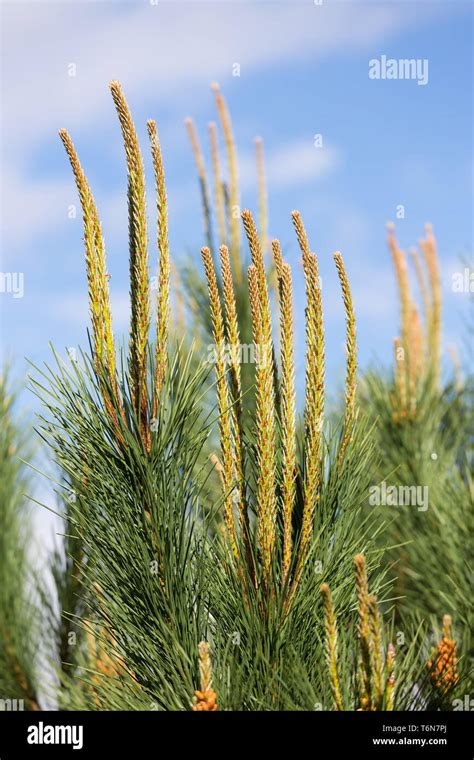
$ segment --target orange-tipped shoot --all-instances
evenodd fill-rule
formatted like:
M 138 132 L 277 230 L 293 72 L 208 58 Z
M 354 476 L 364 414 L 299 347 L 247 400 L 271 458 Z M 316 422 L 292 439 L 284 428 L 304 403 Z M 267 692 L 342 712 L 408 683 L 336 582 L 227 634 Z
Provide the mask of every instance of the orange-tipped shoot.
M 218 144 L 217 131 L 216 123 L 210 122 L 208 126 L 211 149 L 211 154 L 214 182 L 214 187 L 215 205 L 219 238 L 220 245 L 226 244 L 227 238 L 225 214 L 225 199 L 224 186 L 221 173 Z
M 267 249 L 267 231 L 268 221 L 267 198 L 264 163 L 263 142 L 261 137 L 255 138 L 257 172 L 258 190 L 259 223 L 261 247 L 264 256 Z
M 406 259 L 404 252 L 400 249 L 395 236 L 394 225 L 388 222 L 387 227 L 388 236 L 387 240 L 390 251 L 391 252 L 397 278 L 401 307 L 401 340 L 405 351 L 408 351 L 409 339 L 409 329 L 410 307 L 412 301 Z
M 249 288 L 253 325 L 254 340 L 258 354 L 256 369 L 256 430 L 258 463 L 257 504 L 259 519 L 259 528 L 260 544 L 262 555 L 264 580 L 268 579 L 275 543 L 276 517 L 275 470 L 275 413 L 273 351 L 270 307 L 267 284 L 260 242 L 251 213 L 247 210 L 241 213 L 249 244 L 253 263 L 249 269 Z
M 149 433 L 147 419 L 147 347 L 150 323 L 149 308 L 149 284 L 145 178 L 143 161 L 133 120 L 119 81 L 111 81 L 110 88 L 122 131 L 128 170 L 129 247 L 130 253 L 131 316 L 130 335 L 130 356 L 132 393 L 135 409 L 140 421 L 141 431 L 145 446 L 149 448 Z
M 271 355 L 265 348 L 265 338 L 262 323 L 262 309 L 257 269 L 251 264 L 248 271 L 249 283 L 249 293 L 252 317 L 254 342 L 256 350 L 256 428 L 258 469 L 257 490 L 258 540 L 262 561 L 264 582 L 268 581 L 275 543 L 276 504 L 275 491 L 275 449 L 273 383 L 271 372 Z
M 195 692 L 193 711 L 217 711 L 218 709 L 216 692 L 212 689 L 212 667 L 209 644 L 203 641 L 198 645 L 199 658 L 200 680 L 200 689 Z
M 211 209 L 210 196 L 206 171 L 203 154 L 200 146 L 196 128 L 191 117 L 185 118 L 185 124 L 189 137 L 196 166 L 200 188 L 203 211 L 205 238 L 207 242 L 207 246 L 212 250 L 211 213 Z
M 153 394 L 153 416 L 156 417 L 166 369 L 167 345 L 169 326 L 170 294 L 170 256 L 168 234 L 168 223 L 167 200 L 164 170 L 160 145 L 158 137 L 156 123 L 150 119 L 147 124 L 151 147 L 155 177 L 157 201 L 157 245 L 159 256 L 159 267 L 157 313 L 156 366 L 156 370 Z
M 346 315 L 346 389 L 344 431 L 338 460 L 342 461 L 348 444 L 351 437 L 351 431 L 355 415 L 356 390 L 357 357 L 356 334 L 356 323 L 354 310 L 350 287 L 342 256 L 340 252 L 335 252 L 334 257 L 341 285 Z
M 96 370 L 100 372 L 106 368 L 112 389 L 119 402 L 116 377 L 116 363 L 109 292 L 105 247 L 98 215 L 94 200 L 84 172 L 81 165 L 71 138 L 66 129 L 61 129 L 59 133 L 72 167 L 81 203 L 83 214 L 85 254 L 88 286 L 89 306 L 92 325 L 94 360 Z M 106 395 L 104 399 L 112 418 L 116 416 L 110 399 Z
M 431 224 L 425 224 L 425 239 L 420 241 L 420 246 L 423 252 L 429 278 L 431 298 L 430 315 L 430 319 L 428 325 L 428 345 L 430 360 L 432 380 L 435 387 L 439 384 L 441 353 L 441 287 L 439 266 L 436 241 Z
M 214 340 L 216 349 L 216 380 L 218 404 L 222 465 L 222 478 L 224 497 L 224 517 L 231 549 L 235 557 L 239 556 L 238 551 L 233 513 L 234 457 L 232 443 L 232 426 L 226 375 L 225 342 L 224 323 L 215 270 L 209 248 L 205 247 L 201 250 L 208 287 Z
M 326 643 L 326 652 L 332 690 L 336 709 L 340 711 L 344 710 L 340 688 L 338 672 L 337 624 L 332 598 L 328 584 L 323 583 L 320 588 L 323 598 L 325 617 Z
M 291 269 L 288 263 L 282 263 L 279 278 L 279 287 L 281 350 L 281 414 L 282 456 L 282 503 L 283 525 L 283 560 L 282 583 L 286 582 L 290 567 L 292 555 L 292 520 L 295 495 L 295 483 L 297 471 L 296 452 L 295 372 L 294 367 L 293 299 Z
M 386 663 L 386 675 L 387 673 L 385 691 L 385 709 L 389 711 L 393 710 L 394 706 L 395 687 L 396 683 L 395 678 L 395 648 L 392 643 L 389 643 L 387 650 Z
M 224 98 L 217 83 L 212 83 L 211 88 L 215 95 L 217 109 L 225 141 L 229 173 L 229 207 L 230 247 L 234 276 L 238 286 L 242 280 L 242 266 L 240 256 L 240 229 L 239 218 L 240 212 L 238 182 L 238 168 L 236 147 L 232 129 L 232 125 L 229 112 Z
M 235 463 L 235 470 L 238 482 L 239 498 L 239 508 L 240 526 L 246 541 L 248 540 L 248 518 L 245 498 L 244 463 L 243 454 L 244 450 L 242 420 L 242 402 L 241 398 L 242 392 L 240 358 L 240 342 L 237 312 L 231 269 L 229 253 L 227 246 L 221 245 L 220 252 L 222 283 L 229 353 L 230 384 L 232 401 L 232 420 Z
M 373 707 L 376 711 L 382 709 L 384 694 L 384 667 L 383 652 L 382 629 L 382 623 L 381 616 L 376 597 L 372 595 L 368 597 L 369 616 L 371 639 L 371 650 L 373 665 L 374 695 L 374 702 Z
M 361 709 L 366 710 L 372 710 L 372 668 L 371 645 L 371 636 L 369 612 L 369 596 L 366 563 L 364 555 L 358 554 L 354 558 L 356 573 L 356 583 L 358 603 L 358 613 L 359 617 L 358 630 L 361 655 L 362 686 L 361 691 Z
M 307 305 L 306 312 L 306 386 L 305 413 L 305 446 L 304 450 L 305 464 L 304 504 L 298 563 L 296 574 L 296 582 L 305 562 L 313 529 L 314 516 L 320 483 L 321 473 L 323 424 L 324 422 L 324 367 L 325 359 L 322 302 L 317 257 L 310 250 L 307 236 L 301 216 L 298 211 L 293 211 L 292 217 L 303 258 L 303 267 L 305 276 Z
M 446 692 L 458 683 L 456 647 L 456 642 L 452 637 L 452 619 L 450 615 L 443 616 L 443 637 L 439 642 L 435 651 L 427 664 L 431 681 L 441 692 Z

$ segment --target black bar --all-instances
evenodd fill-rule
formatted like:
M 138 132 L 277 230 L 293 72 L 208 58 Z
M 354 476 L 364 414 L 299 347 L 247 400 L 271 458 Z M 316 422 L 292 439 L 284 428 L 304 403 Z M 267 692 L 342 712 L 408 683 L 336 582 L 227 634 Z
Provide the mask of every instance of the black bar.
M 324 712 L 247 712 L 243 713 L 219 712 L 209 714 L 188 712 L 22 712 L 0 712 L 0 760 L 16 760 L 23 757 L 82 758 L 96 757 L 109 758 L 130 757 L 134 760 L 144 757 L 169 758 L 176 752 L 218 758 L 242 753 L 244 758 L 257 756 L 268 757 L 272 751 L 281 755 L 284 744 L 292 750 L 292 757 L 332 758 L 332 754 L 349 753 L 348 757 L 380 757 L 447 758 L 454 760 L 472 760 L 474 753 L 472 712 L 406 712 L 402 713 Z M 69 744 L 61 743 L 49 744 L 50 739 L 60 742 L 70 740 Z

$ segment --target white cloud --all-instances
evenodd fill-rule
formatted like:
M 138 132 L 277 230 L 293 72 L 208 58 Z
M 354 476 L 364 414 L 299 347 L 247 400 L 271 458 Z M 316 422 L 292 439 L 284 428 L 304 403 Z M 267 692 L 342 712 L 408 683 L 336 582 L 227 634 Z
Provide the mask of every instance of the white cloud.
M 29 239 L 33 232 L 37 235 L 49 226 L 62 223 L 67 217 L 67 208 L 69 203 L 78 204 L 71 182 L 51 179 L 32 180 L 26 177 L 14 167 L 6 167 L 2 175 L 2 184 L 3 188 L 1 206 L 1 216 L 2 240 L 5 252 L 11 243 L 20 244 Z
M 321 179 L 335 169 L 340 159 L 338 151 L 333 147 L 317 148 L 313 146 L 311 139 L 295 141 L 265 155 L 265 173 L 268 187 L 274 190 L 294 186 Z M 242 189 L 257 188 L 256 162 L 255 157 L 246 154 L 239 161 L 239 178 Z
M 345 3 L 317 7 L 313 5 L 275 4 L 270 7 L 261 4 L 171 3 L 159 2 L 156 6 L 144 2 L 139 4 L 62 4 L 32 3 L 7 4 L 3 9 L 3 121 L 9 147 L 28 152 L 46 135 L 54 134 L 60 125 L 73 125 L 76 132 L 82 124 L 92 129 L 100 125 L 99 114 L 110 112 L 111 104 L 104 91 L 107 82 L 114 78 L 120 79 L 132 101 L 148 93 L 158 108 L 167 102 L 179 100 L 181 87 L 231 77 L 232 62 L 240 62 L 243 80 L 253 68 L 309 55 L 314 59 L 333 53 L 372 46 L 388 34 L 412 23 L 416 18 L 415 9 L 390 4 L 367 8 Z M 68 64 L 76 64 L 76 77 L 68 76 Z
M 284 148 L 271 156 L 268 169 L 268 178 L 270 186 L 283 187 L 299 184 L 316 179 L 320 179 L 328 174 L 336 167 L 339 160 L 339 155 L 333 147 L 316 148 L 306 142 L 299 142 Z
M 386 4 L 368 9 L 352 4 L 315 5 L 250 3 L 109 3 L 36 3 L 6 3 L 2 9 L 2 144 L 4 204 L 3 213 L 3 241 L 29 239 L 65 218 L 67 204 L 75 201 L 73 183 L 31 175 L 30 162 L 47 141 L 55 139 L 59 126 L 68 126 L 76 137 L 81 132 L 107 134 L 106 146 L 116 144 L 107 137 L 110 124 L 117 126 L 106 84 L 115 77 L 122 81 L 133 110 L 146 102 L 153 117 L 172 105 L 179 111 L 197 110 L 211 80 L 229 80 L 233 61 L 241 63 L 240 87 L 253 70 L 309 56 L 313 59 L 356 49 L 371 49 L 390 34 L 418 21 L 415 9 Z M 296 142 L 277 151 L 268 159 L 268 179 L 273 187 L 282 187 L 319 178 L 335 167 L 337 155 L 333 148 L 318 149 Z M 76 65 L 76 77 L 68 76 L 68 64 Z M 424 20 L 434 11 L 425 9 Z M 114 139 L 119 145 L 118 128 Z

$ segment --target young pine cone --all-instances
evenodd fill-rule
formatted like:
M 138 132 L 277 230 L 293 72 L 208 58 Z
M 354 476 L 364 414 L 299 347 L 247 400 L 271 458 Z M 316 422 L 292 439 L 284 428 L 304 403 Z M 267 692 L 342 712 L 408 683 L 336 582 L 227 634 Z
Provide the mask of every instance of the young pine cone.
M 217 711 L 218 709 L 216 692 L 212 688 L 205 691 L 201 691 L 197 690 L 195 692 L 193 711 Z

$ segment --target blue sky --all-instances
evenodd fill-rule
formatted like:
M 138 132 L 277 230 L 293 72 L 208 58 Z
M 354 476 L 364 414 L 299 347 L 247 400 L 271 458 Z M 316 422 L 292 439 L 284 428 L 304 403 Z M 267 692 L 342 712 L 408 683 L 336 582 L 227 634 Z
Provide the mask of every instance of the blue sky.
M 20 374 L 26 370 L 25 356 L 38 363 L 49 358 L 49 340 L 59 349 L 86 344 L 87 308 L 81 218 L 68 219 L 68 206 L 78 203 L 72 175 L 56 130 L 64 126 L 71 132 L 98 205 L 107 246 L 116 334 L 126 332 L 128 315 L 126 175 L 120 132 L 107 84 L 114 77 L 122 82 L 142 140 L 149 180 L 150 236 L 153 242 L 154 212 L 151 165 L 147 149 L 146 118 L 157 119 L 167 175 L 172 253 L 176 263 L 186 254 L 198 256 L 203 239 L 198 186 L 183 119 L 192 114 L 205 143 L 208 121 L 217 119 L 209 83 L 219 81 L 232 113 L 241 167 L 241 205 L 256 210 L 254 136 L 263 136 L 269 185 L 270 235 L 279 237 L 295 270 L 297 299 L 295 321 L 301 336 L 304 329 L 301 276 L 290 214 L 295 207 L 303 213 L 312 245 L 320 257 L 328 348 L 328 377 L 331 389 L 341 384 L 344 364 L 344 314 L 331 253 L 342 250 L 355 296 L 361 365 L 389 361 L 398 325 L 396 289 L 385 239 L 385 222 L 395 218 L 397 205 L 405 206 L 405 219 L 396 221 L 401 246 L 407 249 L 422 235 L 424 222 L 432 221 L 437 235 L 443 276 L 445 345 L 461 345 L 468 296 L 451 292 L 452 273 L 461 269 L 459 256 L 472 253 L 472 3 L 459 2 L 335 2 L 211 2 L 29 2 L 2 3 L 2 132 L 1 271 L 24 273 L 24 297 L 0 292 L 2 346 Z M 428 59 L 429 83 L 369 79 L 369 59 L 382 57 Z M 312 145 L 316 133 L 323 135 L 323 148 Z M 240 64 L 240 76 L 232 76 L 234 63 Z M 153 276 L 155 257 L 152 243 L 150 249 Z M 76 76 L 69 76 L 69 64 L 75 64 Z M 299 368 L 304 361 L 300 340 Z M 24 394 L 27 406 L 35 402 Z

